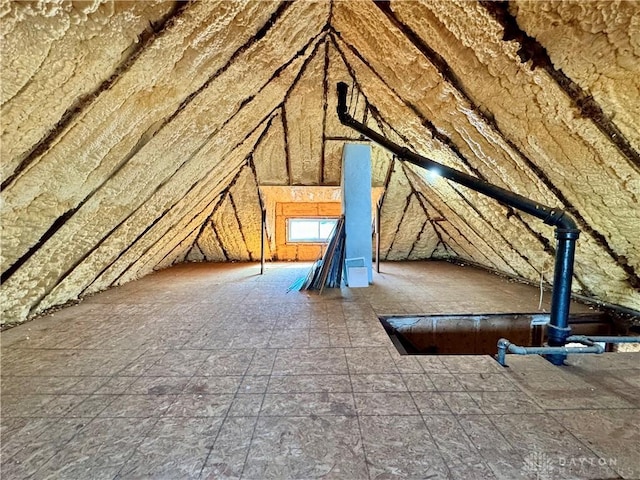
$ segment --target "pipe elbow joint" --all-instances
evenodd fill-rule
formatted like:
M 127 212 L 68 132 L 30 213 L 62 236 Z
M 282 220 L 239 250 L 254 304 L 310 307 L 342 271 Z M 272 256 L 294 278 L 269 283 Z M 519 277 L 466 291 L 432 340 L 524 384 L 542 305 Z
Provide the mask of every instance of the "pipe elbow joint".
M 500 349 L 508 349 L 508 348 L 511 344 L 512 343 L 508 340 L 504 338 L 500 338 L 497 343 L 497 347 Z
M 574 240 L 578 238 L 580 232 L 577 224 L 573 218 L 565 210 L 551 210 L 551 211 L 543 223 L 556 227 L 556 237 L 560 237 L 564 239 L 572 239 Z

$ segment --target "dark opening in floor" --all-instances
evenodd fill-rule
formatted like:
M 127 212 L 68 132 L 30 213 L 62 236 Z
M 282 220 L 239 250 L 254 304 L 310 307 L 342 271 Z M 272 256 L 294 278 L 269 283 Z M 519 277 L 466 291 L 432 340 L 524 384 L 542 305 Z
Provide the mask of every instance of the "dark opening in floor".
M 452 314 L 405 316 L 386 315 L 378 317 L 400 354 L 418 355 L 485 354 L 494 355 L 497 351 L 497 341 L 501 338 L 506 338 L 517 345 L 526 346 L 541 346 L 545 341 L 545 325 L 549 319 L 549 314 L 531 313 L 499 313 L 495 314 Z M 618 334 L 616 326 L 606 313 L 600 312 L 572 315 L 569 320 L 573 335 L 613 335 Z

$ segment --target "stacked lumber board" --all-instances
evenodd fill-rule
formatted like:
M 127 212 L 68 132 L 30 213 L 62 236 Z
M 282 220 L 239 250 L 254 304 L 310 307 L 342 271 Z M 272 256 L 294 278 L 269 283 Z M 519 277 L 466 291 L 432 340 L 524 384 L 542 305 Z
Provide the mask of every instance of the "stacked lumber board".
M 333 230 L 329 238 L 325 252 L 321 259 L 317 260 L 313 265 L 306 277 L 295 282 L 288 290 L 319 290 L 321 294 L 325 287 L 334 288 L 339 288 L 342 282 L 342 275 L 345 258 L 345 227 L 344 216 L 341 216 Z

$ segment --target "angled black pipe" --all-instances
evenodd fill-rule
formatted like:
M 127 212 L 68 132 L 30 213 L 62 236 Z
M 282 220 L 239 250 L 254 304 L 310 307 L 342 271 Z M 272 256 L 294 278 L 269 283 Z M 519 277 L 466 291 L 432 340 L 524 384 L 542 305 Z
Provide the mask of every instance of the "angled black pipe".
M 437 171 L 438 175 L 490 197 L 501 203 L 539 218 L 545 223 L 556 228 L 555 235 L 557 240 L 550 319 L 548 327 L 548 342 L 550 346 L 564 346 L 570 333 L 568 322 L 575 251 L 575 243 L 579 236 L 579 229 L 571 216 L 561 209 L 550 207 L 442 164 L 416 153 L 389 140 L 349 115 L 347 103 L 348 84 L 340 81 L 337 85 L 338 98 L 337 113 L 342 124 L 352 128 L 405 161 L 426 169 Z M 567 354 L 555 354 L 546 356 L 554 364 L 559 365 L 564 362 Z

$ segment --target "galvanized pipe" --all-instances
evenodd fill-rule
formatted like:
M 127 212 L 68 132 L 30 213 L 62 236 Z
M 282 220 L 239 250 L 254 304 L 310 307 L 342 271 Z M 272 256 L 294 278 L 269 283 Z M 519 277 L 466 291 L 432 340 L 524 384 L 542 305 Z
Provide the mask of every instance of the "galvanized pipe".
M 513 344 L 509 340 L 502 338 L 497 342 L 498 352 L 496 358 L 501 365 L 506 367 L 506 353 L 508 352 L 520 355 L 529 355 L 533 354 L 544 355 L 548 360 L 550 356 L 556 356 L 560 355 L 564 358 L 569 354 L 601 354 L 605 352 L 605 348 L 598 343 L 640 343 L 640 337 L 597 336 L 593 336 L 576 335 L 566 337 L 565 341 L 568 343 L 582 343 L 584 347 L 549 346 L 545 347 L 526 347 Z
M 550 318 L 550 338 L 554 346 L 563 346 L 570 333 L 568 321 L 575 250 L 575 243 L 579 235 L 577 225 L 570 215 L 562 210 L 544 205 L 520 195 L 439 163 L 409 150 L 391 141 L 353 118 L 349 115 L 346 100 L 349 85 L 343 82 L 337 83 L 338 99 L 337 112 L 341 123 L 352 128 L 406 161 L 429 170 L 436 170 L 440 176 L 488 196 L 506 205 L 539 218 L 546 224 L 556 227 L 557 246 L 556 250 L 554 280 Z M 567 355 L 560 352 L 553 355 L 549 359 L 555 364 L 562 364 Z
M 605 343 L 615 343 L 613 344 L 622 343 L 640 343 L 640 337 L 614 336 L 592 336 L 590 335 L 585 337 L 594 342 Z M 573 341 L 569 339 L 579 337 L 583 337 L 585 336 L 572 336 L 567 339 L 567 341 Z
M 544 355 L 561 355 L 566 358 L 566 354 L 587 354 L 585 353 L 599 354 L 603 353 L 604 349 L 601 345 L 593 344 L 582 347 L 569 347 L 559 346 L 537 347 L 526 347 L 513 344 L 507 339 L 502 338 L 497 342 L 498 349 L 497 360 L 502 366 L 506 366 L 506 353 L 508 352 L 520 355 L 529 355 L 533 354 Z

